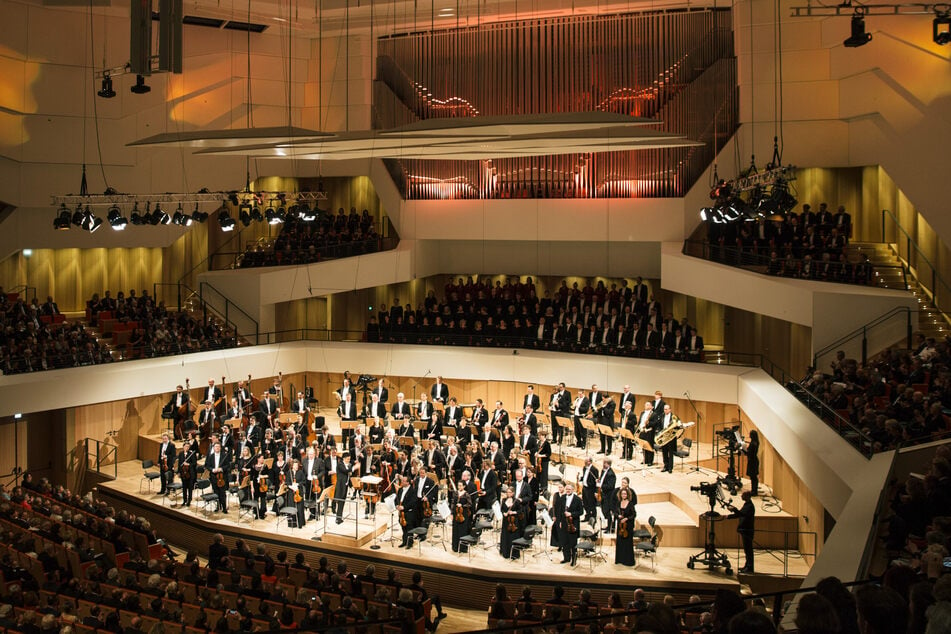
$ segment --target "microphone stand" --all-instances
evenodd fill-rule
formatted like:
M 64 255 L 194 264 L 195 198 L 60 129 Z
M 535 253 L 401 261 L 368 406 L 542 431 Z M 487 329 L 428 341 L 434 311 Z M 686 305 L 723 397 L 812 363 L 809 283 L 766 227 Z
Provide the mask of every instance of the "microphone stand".
M 715 475 L 710 472 L 700 467 L 699 462 L 700 440 L 699 433 L 702 420 L 702 416 L 694 401 L 692 399 L 687 390 L 684 394 L 695 413 L 697 421 L 697 430 L 695 433 L 697 447 L 695 453 L 695 466 L 691 467 L 690 472 L 693 473 L 701 473 L 709 475 Z

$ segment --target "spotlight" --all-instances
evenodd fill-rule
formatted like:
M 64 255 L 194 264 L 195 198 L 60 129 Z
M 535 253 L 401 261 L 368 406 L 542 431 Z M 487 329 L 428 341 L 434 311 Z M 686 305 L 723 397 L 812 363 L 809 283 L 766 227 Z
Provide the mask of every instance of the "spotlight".
M 62 202 L 58 215 L 54 220 L 53 226 L 57 230 L 69 230 L 71 223 L 71 213 L 64 203 Z
M 191 225 L 193 220 L 190 216 L 184 213 L 181 205 L 179 205 L 174 214 L 172 218 L 173 224 L 187 227 Z
M 241 205 L 239 213 L 239 218 L 242 223 L 245 227 L 249 226 L 252 220 L 252 217 L 250 213 L 250 207 L 246 205 Z
M 111 78 L 109 75 L 105 75 L 102 80 L 101 89 L 97 92 L 98 96 L 109 99 L 115 97 L 116 93 L 113 88 L 113 83 Z
M 107 216 L 108 221 L 113 230 L 120 231 L 125 229 L 128 223 L 127 219 L 121 215 L 120 209 L 114 204 L 110 209 Z
M 88 206 L 87 206 L 85 210 L 84 216 L 81 227 L 91 233 L 95 232 L 103 224 L 103 220 L 94 216 Z
M 197 201 L 194 210 L 191 216 L 194 221 L 200 223 L 204 223 L 208 219 L 209 215 L 208 213 L 202 212 L 199 209 Z
M 933 42 L 939 45 L 946 45 L 951 43 L 951 12 L 946 11 L 937 13 L 933 21 Z
M 255 203 L 251 213 L 251 219 L 257 222 L 264 222 L 264 217 L 258 205 Z
M 136 75 L 136 81 L 135 85 L 130 88 L 130 91 L 135 94 L 145 94 L 151 91 L 150 86 L 146 85 L 144 76 L 140 75 Z
M 293 204 L 287 208 L 286 216 L 286 220 L 295 220 L 300 218 L 299 208 L 297 204 Z
M 138 203 L 135 201 L 132 211 L 130 215 L 130 220 L 131 224 L 136 225 L 142 225 L 147 224 L 148 220 L 140 212 L 138 208 Z
M 220 228 L 224 232 L 229 232 L 234 230 L 235 226 L 235 220 L 230 215 L 224 205 L 218 212 L 218 220 Z
M 308 222 L 312 222 L 316 220 L 318 216 L 318 210 L 316 205 L 312 210 L 306 202 L 300 202 L 298 208 L 301 220 Z
M 170 221 L 170 216 L 160 207 L 160 203 L 157 203 L 155 209 L 149 217 L 149 223 L 152 225 L 159 225 L 157 224 L 167 225 Z
M 77 226 L 81 226 L 83 221 L 84 215 L 81 203 L 80 203 L 75 210 L 72 215 L 71 221 L 73 225 Z
M 266 216 L 269 225 L 273 225 L 280 224 L 284 222 L 286 216 L 286 212 L 284 207 L 280 207 L 276 210 L 269 208 L 267 209 Z
M 857 9 L 851 20 L 851 36 L 842 41 L 845 47 L 854 48 L 860 47 L 868 43 L 872 39 L 872 35 L 866 32 L 866 27 L 864 19 L 864 11 Z

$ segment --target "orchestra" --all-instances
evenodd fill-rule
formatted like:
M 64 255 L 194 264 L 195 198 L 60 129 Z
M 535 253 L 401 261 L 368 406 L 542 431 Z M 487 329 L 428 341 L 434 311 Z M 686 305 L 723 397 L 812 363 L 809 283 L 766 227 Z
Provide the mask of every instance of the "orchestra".
M 674 452 L 686 426 L 657 390 L 639 413 L 629 384 L 613 396 L 594 383 L 589 390 L 577 389 L 575 398 L 563 382 L 539 394 L 530 384 L 519 404 L 519 418 L 510 417 L 499 399 L 490 411 L 480 397 L 466 403 L 440 378 L 411 401 L 400 391 L 391 405 L 384 378 L 369 386 L 362 375 L 356 389 L 347 377 L 336 391 L 338 419 L 344 424 L 336 435 L 318 409 L 312 391 L 289 389 L 295 399 L 284 401 L 283 375 L 255 400 L 249 380 L 235 382 L 226 406 L 222 390 L 212 378 L 196 400 L 179 384 L 161 412 L 171 428 L 161 435 L 157 458 L 163 496 L 177 475 L 182 484 L 181 507 L 190 507 L 196 482 L 207 477 L 216 496 L 217 513 L 227 514 L 229 492 L 241 501 L 253 500 L 253 517 L 260 520 L 292 506 L 298 529 L 327 512 L 338 525 L 360 512 L 364 519 L 377 520 L 381 508 L 392 514 L 394 532 L 402 530 L 401 547 L 408 548 L 427 537 L 414 529 L 428 526 L 440 505 L 448 515 L 453 553 L 463 553 L 481 513 L 488 512 L 498 530 L 498 549 L 503 558 L 519 557 L 511 542 L 525 535 L 525 527 L 543 523 L 548 529 L 550 546 L 561 550 L 564 563 L 575 563 L 582 521 L 615 537 L 617 565 L 633 565 L 637 495 L 629 481 L 614 469 L 652 468 L 656 449 L 663 457 L 662 472 L 672 473 Z M 563 430 L 572 421 L 575 447 L 584 451 L 573 478 L 549 478 L 568 461 Z M 588 444 L 592 427 L 601 435 L 600 451 Z M 613 454 L 615 438 L 623 438 L 617 457 Z M 633 462 L 638 452 L 643 454 L 640 465 Z M 180 452 L 174 440 L 182 439 Z

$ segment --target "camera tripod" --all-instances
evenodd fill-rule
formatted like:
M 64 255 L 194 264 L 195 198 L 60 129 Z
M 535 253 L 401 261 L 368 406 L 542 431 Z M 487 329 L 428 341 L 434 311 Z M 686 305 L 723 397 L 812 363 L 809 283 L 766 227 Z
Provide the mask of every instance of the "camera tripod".
M 712 489 L 704 491 L 708 498 L 710 510 L 700 516 L 706 522 L 707 540 L 703 551 L 689 557 L 687 565 L 688 569 L 694 569 L 696 564 L 706 565 L 711 570 L 722 566 L 726 575 L 732 575 L 732 565 L 727 555 L 717 550 L 715 543 L 715 523 L 727 518 L 714 510 L 717 503 L 719 482 L 717 482 Z

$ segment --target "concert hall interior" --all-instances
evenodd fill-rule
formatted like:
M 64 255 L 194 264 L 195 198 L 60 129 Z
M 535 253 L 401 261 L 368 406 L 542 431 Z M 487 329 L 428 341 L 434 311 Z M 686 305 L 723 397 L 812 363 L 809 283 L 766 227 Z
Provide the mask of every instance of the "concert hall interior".
M 0 8 L 0 215 L 0 536 L 0 633 L 32 619 L 21 600 L 8 616 L 13 588 L 42 586 L 41 605 L 74 599 L 78 588 L 121 586 L 124 562 L 177 555 L 158 583 L 186 588 L 161 617 L 142 602 L 141 631 L 164 621 L 205 631 L 235 603 L 197 607 L 209 570 L 230 574 L 209 548 L 219 533 L 229 551 L 240 540 L 289 557 L 250 623 L 309 629 L 367 619 L 382 633 L 411 612 L 418 630 L 462 631 L 534 620 L 517 598 L 530 587 L 539 617 L 580 630 L 588 608 L 545 606 L 557 586 L 572 605 L 584 591 L 600 606 L 599 626 L 624 632 L 658 617 L 634 589 L 688 632 L 720 592 L 758 595 L 773 622 L 795 632 L 799 597 L 828 576 L 866 588 L 901 564 L 933 583 L 923 552 L 951 546 L 950 502 L 951 340 L 947 340 L 951 228 L 943 182 L 951 133 L 951 73 L 948 5 L 772 2 L 400 1 L 151 0 L 147 3 L 4 0 Z M 933 504 L 927 521 L 898 540 L 895 518 L 922 487 Z M 297 554 L 315 570 L 321 558 L 350 566 L 344 581 L 293 572 Z M 402 597 L 382 580 L 389 569 L 407 584 L 416 572 L 429 590 Z M 244 588 L 275 572 L 240 560 L 230 554 Z M 362 584 L 392 595 L 361 596 L 358 576 L 370 564 L 381 579 Z M 187 581 L 186 553 L 198 553 L 201 582 Z M 81 618 L 112 605 L 105 600 L 72 607 Z M 41 550 L 63 564 L 38 571 Z M 136 609 L 115 613 L 128 628 Z M 500 582 L 510 598 L 490 601 Z

